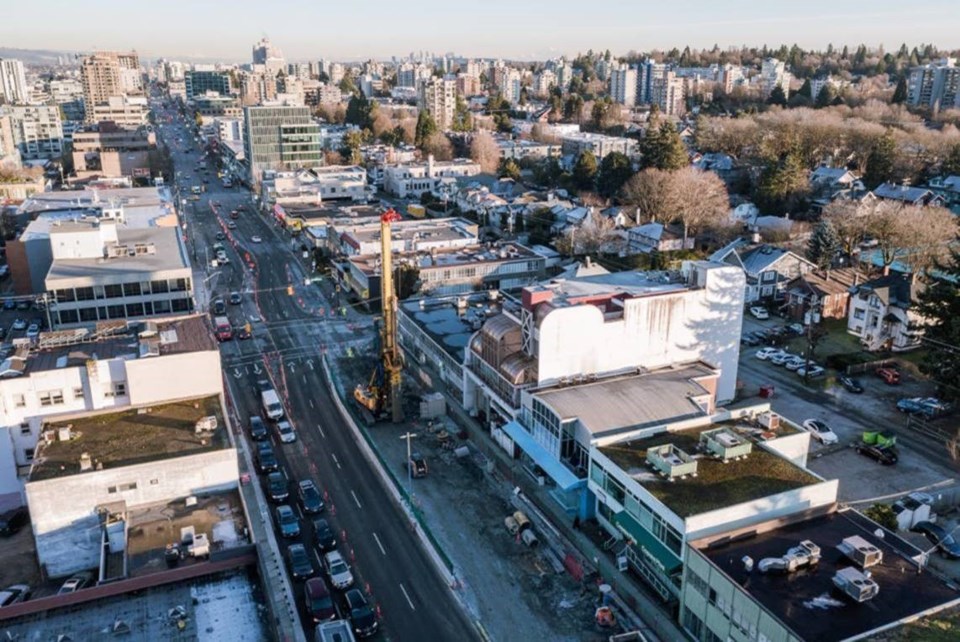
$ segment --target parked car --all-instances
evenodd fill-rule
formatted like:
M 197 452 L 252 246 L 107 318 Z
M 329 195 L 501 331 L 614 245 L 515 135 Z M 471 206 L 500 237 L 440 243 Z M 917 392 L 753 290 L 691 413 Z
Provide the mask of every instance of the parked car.
M 354 580 L 349 566 L 338 551 L 330 551 L 324 555 L 323 561 L 324 567 L 332 585 L 336 588 L 341 590 L 346 589 L 352 586 Z
M 800 356 L 789 359 L 784 362 L 784 366 L 787 370 L 791 371 L 795 371 L 802 367 L 806 365 L 806 359 Z
M 337 548 L 337 540 L 335 535 L 327 520 L 323 518 L 318 518 L 313 520 L 313 524 L 316 544 L 318 548 L 321 552 L 327 552 Z
M 242 295 L 238 292 L 231 292 L 229 296 L 229 303 L 235 305 L 242 303 Z
M 796 370 L 796 374 L 801 377 L 816 378 L 824 375 L 826 371 L 824 368 L 815 364 L 811 364 L 809 370 L 806 366 L 802 366 Z
M 876 368 L 876 373 L 887 385 L 896 385 L 900 383 L 900 373 L 895 369 L 887 367 Z
M 13 535 L 29 522 L 29 515 L 26 507 L 18 507 L 7 511 L 0 516 L 0 535 L 7 536 Z
M 12 310 L 16 308 L 16 300 L 9 298 L 3 300 L 3 309 L 8 310 Z
M 260 243 L 262 242 L 262 238 L 258 235 L 253 235 L 250 240 L 254 243 Z
M 756 358 L 763 360 L 768 360 L 773 356 L 781 353 L 782 351 L 780 349 L 773 347 L 765 347 L 758 350 L 755 354 Z
M 30 338 L 36 338 L 40 333 L 40 326 L 35 323 L 31 323 L 28 327 L 26 331 L 26 336 Z
M 261 417 L 255 415 L 249 417 L 250 433 L 253 440 L 261 441 L 267 438 L 269 434 L 267 429 Z
M 85 588 L 91 584 L 93 580 L 92 574 L 88 572 L 81 572 L 74 575 L 67 579 L 58 591 L 57 595 L 69 594 Z
M 284 504 L 276 507 L 275 512 L 276 521 L 282 537 L 289 538 L 299 537 L 300 533 L 300 529 L 299 520 L 296 514 L 290 506 Z
M 297 491 L 299 500 L 304 513 L 312 514 L 321 513 L 324 509 L 324 503 L 320 492 L 313 480 L 307 479 L 298 482 Z
M 248 340 L 252 338 L 252 334 L 249 329 L 245 326 L 240 326 L 235 329 L 235 333 L 234 333 L 238 340 Z
M 798 358 L 798 356 L 785 351 L 781 351 L 769 357 L 769 361 L 775 365 L 782 366 L 788 361 Z
M 335 619 L 338 615 L 331 596 L 326 584 L 322 578 L 311 578 L 306 581 L 304 585 L 304 592 L 306 607 L 307 611 L 314 623 L 318 623 Z
M 855 447 L 856 452 L 872 459 L 884 465 L 892 465 L 898 462 L 898 456 L 896 450 L 890 446 L 881 446 L 869 444 L 859 443 Z
M 266 480 L 267 494 L 271 500 L 278 503 L 286 500 L 289 496 L 289 492 L 288 488 L 289 484 L 287 477 L 283 472 L 278 470 L 268 474 Z
M 933 398 L 924 398 L 916 397 L 900 399 L 897 403 L 897 409 L 901 412 L 909 414 L 919 414 L 929 419 L 936 417 L 946 410 L 946 406 L 939 399 Z
M 216 234 L 216 239 L 219 240 L 223 240 L 227 237 L 223 231 L 218 231 Z
M 32 591 L 30 586 L 25 584 L 18 584 L 5 587 L 0 593 L 0 607 L 4 607 L 10 605 L 27 601 L 30 597 Z
M 803 428 L 812 434 L 813 437 L 825 445 L 834 444 L 839 441 L 838 436 L 831 430 L 827 424 L 822 421 L 814 419 L 807 419 L 802 423 Z
M 800 335 L 804 334 L 805 330 L 804 326 L 799 323 L 793 323 L 786 326 L 786 329 L 795 334 Z
M 282 420 L 276 423 L 276 428 L 279 438 L 282 443 L 292 443 L 296 441 L 296 433 L 292 424 L 286 420 Z
M 853 378 L 845 375 L 838 377 L 838 382 L 848 391 L 857 394 L 863 393 L 864 389 L 859 380 Z
M 345 609 L 348 614 L 355 635 L 360 638 L 368 637 L 373 635 L 377 632 L 379 625 L 375 611 L 371 607 L 368 601 L 360 589 L 354 588 L 347 591 L 344 596 Z
M 257 465 L 261 473 L 271 472 L 278 470 L 279 464 L 272 446 L 269 442 L 259 442 L 256 457 L 255 457 Z
M 226 314 L 226 306 L 223 300 L 219 298 L 213 301 L 213 313 L 216 315 L 222 315 Z
M 935 546 L 943 556 L 949 559 L 960 559 L 960 545 L 954 537 L 952 532 L 948 532 L 940 525 L 927 521 L 922 521 L 915 524 L 911 529 L 911 531 L 923 534 L 929 542 Z
M 21 318 L 17 318 L 12 324 L 12 329 L 18 331 L 26 329 L 27 326 L 26 321 Z
M 749 313 L 757 319 L 760 320 L 765 320 L 769 319 L 769 315 L 768 311 L 764 308 L 759 306 L 754 306 L 749 308 Z
M 301 543 L 295 543 L 287 546 L 287 557 L 291 574 L 294 579 L 306 579 L 314 575 L 315 571 L 305 546 Z

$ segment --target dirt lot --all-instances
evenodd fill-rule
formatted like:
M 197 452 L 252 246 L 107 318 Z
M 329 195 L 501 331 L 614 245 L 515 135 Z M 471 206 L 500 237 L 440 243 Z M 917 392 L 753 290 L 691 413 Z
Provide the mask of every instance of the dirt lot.
M 2 553 L 0 553 L 0 587 L 4 587 L 14 584 L 25 583 L 35 587 L 40 583 L 40 571 L 37 561 L 35 545 L 32 529 L 29 525 L 12 536 L 2 539 Z

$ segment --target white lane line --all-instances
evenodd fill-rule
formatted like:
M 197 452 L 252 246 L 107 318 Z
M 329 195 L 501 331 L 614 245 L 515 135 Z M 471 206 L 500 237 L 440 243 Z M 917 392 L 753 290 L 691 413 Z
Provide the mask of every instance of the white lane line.
M 314 401 L 311 399 L 309 399 L 309 404 L 312 409 L 315 409 Z
M 319 424 L 317 424 L 317 428 L 323 438 L 325 438 L 325 434 L 322 428 Z
M 351 490 L 351 494 L 358 508 L 362 510 L 362 506 L 358 498 L 353 490 Z
M 335 454 L 331 453 L 331 456 L 334 462 L 338 469 L 342 469 L 342 468 Z
M 417 609 L 414 605 L 403 584 L 401 582 L 399 585 L 411 609 L 415 611 Z
M 373 536 L 382 554 L 385 556 L 386 554 L 385 550 L 376 532 L 373 532 Z

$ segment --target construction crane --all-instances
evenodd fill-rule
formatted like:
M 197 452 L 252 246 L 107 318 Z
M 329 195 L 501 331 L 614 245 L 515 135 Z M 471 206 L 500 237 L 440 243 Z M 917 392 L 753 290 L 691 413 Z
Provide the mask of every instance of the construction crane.
M 389 409 L 393 423 L 403 422 L 403 414 L 401 402 L 401 380 L 403 361 L 397 339 L 397 300 L 393 277 L 391 223 L 401 220 L 401 216 L 391 208 L 381 214 L 381 304 L 382 320 L 379 330 L 379 361 L 367 384 L 358 384 L 354 391 L 354 397 L 359 404 L 378 417 Z

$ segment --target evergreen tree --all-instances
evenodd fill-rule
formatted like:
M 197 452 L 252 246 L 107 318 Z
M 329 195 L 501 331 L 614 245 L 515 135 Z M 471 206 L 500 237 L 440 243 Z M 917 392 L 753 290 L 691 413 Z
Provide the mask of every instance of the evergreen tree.
M 641 162 L 640 163 L 641 169 L 656 167 L 659 165 L 659 157 L 661 153 L 660 128 L 659 120 L 655 114 L 651 113 L 650 119 L 644 136 L 640 143 Z
M 371 129 L 373 121 L 376 117 L 377 103 L 368 100 L 364 94 L 361 92 L 350 98 L 346 111 L 345 122 L 357 126 L 361 129 Z
M 818 108 L 823 108 L 832 104 L 837 96 L 836 91 L 831 84 L 828 83 L 823 86 L 818 94 L 814 105 Z
M 906 102 L 908 96 L 907 91 L 907 82 L 905 76 L 901 76 L 896 86 L 891 102 L 895 104 L 902 104 Z
M 573 180 L 576 187 L 581 190 L 588 190 L 592 189 L 594 185 L 594 181 L 598 171 L 597 161 L 595 155 L 589 150 L 580 153 L 573 168 Z
M 424 109 L 419 112 L 418 118 L 415 129 L 415 133 L 414 144 L 421 149 L 424 144 L 437 130 L 436 124 L 432 116 L 428 111 Z
M 960 251 L 953 249 L 947 262 L 937 266 L 937 271 L 943 274 L 944 278 L 932 278 L 929 284 L 919 294 L 918 312 L 926 321 L 924 336 L 930 348 L 921 369 L 930 376 L 940 385 L 940 395 L 951 400 L 960 400 L 960 327 Z
M 808 259 L 822 269 L 829 268 L 840 249 L 841 243 L 836 230 L 828 220 L 822 220 L 815 228 L 809 240 L 806 254 Z
M 806 79 L 800 88 L 795 95 L 804 96 L 807 98 L 812 98 L 812 88 L 810 79 Z
M 521 169 L 514 159 L 510 158 L 504 158 L 500 160 L 498 168 L 498 176 L 501 178 L 509 178 L 519 182 L 520 178 Z
M 622 186 L 633 174 L 632 164 L 627 156 L 618 152 L 611 152 L 604 157 L 600 164 L 597 179 L 597 190 L 600 195 L 608 198 L 617 194 Z
M 664 122 L 660 127 L 658 136 L 659 140 L 660 150 L 657 156 L 657 163 L 656 168 L 664 170 L 673 171 L 689 165 L 689 156 L 676 128 L 670 122 Z
M 762 173 L 757 187 L 756 198 L 758 205 L 763 209 L 772 213 L 793 212 L 805 209 L 807 196 L 809 192 L 808 170 L 804 164 L 801 149 L 793 148 L 777 161 L 770 163 Z
M 896 143 L 889 129 L 873 146 L 867 158 L 867 164 L 863 179 L 864 185 L 869 189 L 873 189 L 881 184 L 890 180 L 893 174 L 896 151 Z
M 779 85 L 774 87 L 766 101 L 767 104 L 772 105 L 787 106 L 787 98 L 784 89 Z

